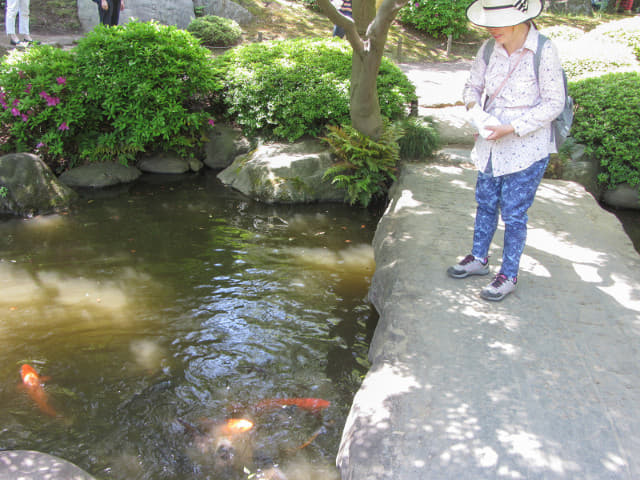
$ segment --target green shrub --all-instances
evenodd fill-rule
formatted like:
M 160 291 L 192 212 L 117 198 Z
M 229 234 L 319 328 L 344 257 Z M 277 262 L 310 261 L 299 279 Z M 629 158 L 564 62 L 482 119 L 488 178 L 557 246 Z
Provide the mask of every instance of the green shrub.
M 467 0 L 412 0 L 399 11 L 398 18 L 402 23 L 409 25 L 436 38 L 450 36 L 457 38 L 468 31 L 468 21 L 466 17 L 466 10 L 470 2 Z
M 640 124 L 640 74 L 632 72 L 611 74 L 596 78 L 587 79 L 570 84 L 570 93 L 573 97 L 576 105 L 575 117 L 572 127 L 572 136 L 576 141 L 585 145 L 588 153 L 592 153 L 600 162 L 602 170 L 598 178 L 603 183 L 611 187 L 626 182 L 632 185 L 640 184 L 640 136 L 637 129 Z
M 425 120 L 415 117 L 409 117 L 398 122 L 399 126 L 404 133 L 398 141 L 400 149 L 400 157 L 403 159 L 423 159 L 433 157 L 435 151 L 439 148 L 440 140 L 439 135 L 434 126 L 432 119 L 426 118 Z
M 239 46 L 217 58 L 218 77 L 222 88 L 218 107 L 228 118 L 241 126 L 247 134 L 260 134 L 293 141 L 305 135 L 317 136 L 323 133 L 327 124 L 346 124 L 350 123 L 349 106 L 352 50 L 346 42 L 334 39 L 297 39 L 292 40 L 257 43 Z M 389 118 L 400 118 L 406 115 L 407 105 L 416 98 L 415 89 L 400 69 L 388 60 L 383 59 L 378 78 L 378 90 L 382 114 Z
M 79 126 L 86 128 L 92 123 L 94 112 L 86 105 L 83 97 L 72 93 L 76 90 L 73 82 L 76 65 L 72 53 L 50 46 L 36 46 L 20 52 L 15 49 L 12 54 L 6 57 L 0 65 L 0 123 L 5 140 L 1 149 L 6 152 L 31 152 L 40 154 L 45 161 L 54 157 L 55 163 L 63 165 L 77 154 L 77 144 L 69 129 Z
M 404 133 L 398 125 L 390 125 L 387 121 L 383 134 L 379 140 L 375 141 L 348 125 L 338 126 L 329 126 L 329 133 L 322 139 L 327 142 L 338 159 L 337 163 L 328 169 L 324 175 L 324 179 L 332 178 L 332 183 L 347 190 L 347 199 L 351 205 L 358 204 L 367 207 L 373 199 L 383 197 L 387 193 L 391 182 L 396 179 L 395 175 L 400 149 L 397 141 Z
M 7 57 L 0 66 L 0 85 L 4 108 L 0 115 L 1 128 L 8 136 L 4 149 L 37 152 L 50 164 L 57 164 L 57 169 L 81 160 L 100 161 L 117 159 L 125 164 L 147 149 L 176 151 L 184 156 L 192 156 L 203 142 L 202 132 L 209 127 L 210 115 L 197 106 L 214 90 L 210 52 L 185 31 L 152 23 L 129 22 L 126 26 L 111 27 L 99 26 L 85 36 L 71 53 L 45 46 L 33 46 L 17 58 Z
M 224 47 L 237 44 L 242 39 L 242 31 L 237 22 L 231 19 L 210 15 L 206 15 L 194 19 L 186 29 L 201 40 L 203 44 L 207 45 Z

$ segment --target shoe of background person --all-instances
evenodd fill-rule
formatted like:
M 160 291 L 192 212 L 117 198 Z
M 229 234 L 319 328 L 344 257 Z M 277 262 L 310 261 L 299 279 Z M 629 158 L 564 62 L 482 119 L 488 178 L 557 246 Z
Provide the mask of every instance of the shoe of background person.
M 484 264 L 480 259 L 476 259 L 473 255 L 468 255 L 457 264 L 452 266 L 447 269 L 447 274 L 453 278 L 464 278 L 471 275 L 485 275 L 489 273 L 488 260 Z
M 513 292 L 516 288 L 517 279 L 510 279 L 500 272 L 492 282 L 481 291 L 480 295 L 483 299 L 491 301 L 500 301 L 509 294 Z

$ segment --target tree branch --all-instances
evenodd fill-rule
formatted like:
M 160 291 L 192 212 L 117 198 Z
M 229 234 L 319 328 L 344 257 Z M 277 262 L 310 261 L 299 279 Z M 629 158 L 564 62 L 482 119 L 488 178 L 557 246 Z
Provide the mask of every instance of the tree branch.
M 357 32 L 355 23 L 352 18 L 346 16 L 339 12 L 333 4 L 328 0 L 317 0 L 318 5 L 327 18 L 344 30 L 347 39 L 355 52 L 362 52 L 364 48 L 363 42 Z
M 373 39 L 382 37 L 386 40 L 386 36 L 392 23 L 396 17 L 399 10 L 408 3 L 408 0 L 383 0 L 378 9 L 375 17 L 373 21 L 369 26 L 367 34 Z

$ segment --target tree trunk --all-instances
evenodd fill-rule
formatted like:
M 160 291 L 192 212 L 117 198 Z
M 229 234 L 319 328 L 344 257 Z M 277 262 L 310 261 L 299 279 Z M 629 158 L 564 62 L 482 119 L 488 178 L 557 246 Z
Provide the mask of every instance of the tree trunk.
M 389 29 L 400 8 L 406 4 L 408 0 L 383 0 L 376 13 L 376 5 L 375 0 L 353 0 L 353 20 L 340 14 L 329 0 L 318 0 L 318 4 L 327 17 L 345 30 L 347 39 L 353 48 L 350 100 L 350 114 L 353 127 L 360 132 L 374 139 L 379 139 L 383 131 L 383 123 L 377 91 L 377 78 Z
M 355 129 L 368 136 L 375 139 L 379 138 L 383 129 L 383 123 L 377 90 L 377 78 L 382 57 L 376 52 L 364 52 L 360 54 L 354 53 L 352 59 L 352 67 L 350 101 L 350 114 L 352 125 Z

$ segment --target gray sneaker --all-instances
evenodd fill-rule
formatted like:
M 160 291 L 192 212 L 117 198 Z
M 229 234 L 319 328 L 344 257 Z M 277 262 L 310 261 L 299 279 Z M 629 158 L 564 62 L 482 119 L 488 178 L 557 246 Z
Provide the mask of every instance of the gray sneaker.
M 492 282 L 481 291 L 480 295 L 483 299 L 491 301 L 499 301 L 515 290 L 516 288 L 517 279 L 510 279 L 503 274 L 498 274 Z
M 484 264 L 480 259 L 476 259 L 473 255 L 468 255 L 457 264 L 452 266 L 447 269 L 447 274 L 453 278 L 464 278 L 471 275 L 485 275 L 489 273 L 488 261 Z

